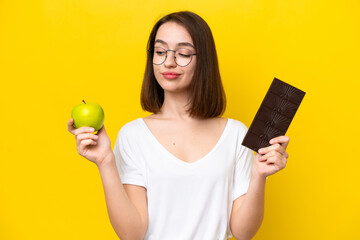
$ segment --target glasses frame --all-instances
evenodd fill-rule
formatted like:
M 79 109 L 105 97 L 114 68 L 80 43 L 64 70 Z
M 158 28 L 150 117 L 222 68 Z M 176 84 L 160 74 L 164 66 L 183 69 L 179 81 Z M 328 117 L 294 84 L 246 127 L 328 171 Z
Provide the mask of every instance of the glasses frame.
M 162 63 L 158 64 L 155 64 L 152 59 L 152 61 L 154 65 L 162 65 L 166 60 L 168 55 L 168 51 L 173 52 L 174 52 L 174 60 L 177 65 L 181 67 L 183 67 L 187 66 L 191 63 L 192 59 L 193 54 L 194 55 L 198 55 L 196 53 L 192 53 L 191 52 L 190 57 L 191 55 L 189 63 L 183 66 L 178 64 L 176 60 L 176 52 L 181 49 L 186 49 L 190 51 L 190 52 L 192 51 L 187 48 L 180 48 L 176 50 L 167 50 L 161 47 L 154 47 L 146 51 L 150 52 L 148 53 L 153 53 L 153 58 L 154 56 L 154 48 L 162 48 L 165 52 L 165 57 Z

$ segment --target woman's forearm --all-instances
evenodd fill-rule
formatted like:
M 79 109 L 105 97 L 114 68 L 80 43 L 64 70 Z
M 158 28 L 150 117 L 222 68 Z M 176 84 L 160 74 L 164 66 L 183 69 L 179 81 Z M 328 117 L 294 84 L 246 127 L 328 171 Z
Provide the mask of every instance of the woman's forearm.
M 115 158 L 112 153 L 98 168 L 100 173 L 103 185 L 105 196 L 108 213 L 110 221 L 116 233 L 121 240 L 134 239 L 143 239 L 145 235 L 146 229 L 141 220 L 140 215 L 137 210 L 133 204 L 130 200 L 122 184 L 116 167 Z
M 245 197 L 240 207 L 233 218 L 232 226 L 236 226 L 236 232 L 233 232 L 234 237 L 238 240 L 249 240 L 254 237 L 256 233 L 260 227 L 262 223 L 264 215 L 264 204 L 265 186 L 266 178 L 255 175 L 257 174 L 252 174 L 249 187 Z

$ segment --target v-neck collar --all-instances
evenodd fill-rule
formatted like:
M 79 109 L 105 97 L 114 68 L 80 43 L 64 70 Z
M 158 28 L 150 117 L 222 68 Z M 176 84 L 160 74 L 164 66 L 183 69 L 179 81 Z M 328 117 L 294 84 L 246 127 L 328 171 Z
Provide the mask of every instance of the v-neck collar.
M 216 150 L 223 140 L 229 130 L 231 123 L 232 118 L 227 118 L 227 122 L 220 137 L 215 145 L 209 152 L 199 159 L 195 161 L 190 163 L 182 160 L 177 157 L 164 147 L 153 134 L 148 127 L 143 118 L 139 118 L 138 120 L 154 143 L 159 146 L 159 148 L 174 160 L 179 163 L 183 165 L 190 166 L 195 166 L 199 164 L 205 160 L 207 158 Z

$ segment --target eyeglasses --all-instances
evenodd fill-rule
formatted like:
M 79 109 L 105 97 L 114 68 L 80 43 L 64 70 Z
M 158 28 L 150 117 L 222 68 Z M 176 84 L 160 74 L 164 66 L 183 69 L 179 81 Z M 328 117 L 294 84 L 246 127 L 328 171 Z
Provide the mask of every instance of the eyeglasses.
M 167 57 L 167 52 L 169 51 L 174 52 L 174 59 L 177 65 L 181 67 L 185 67 L 185 66 L 189 65 L 192 60 L 192 56 L 197 54 L 196 53 L 192 53 L 192 51 L 188 49 L 184 48 L 177 49 L 176 51 L 174 50 L 165 50 L 164 48 L 160 47 L 156 47 L 147 51 L 151 52 L 153 49 L 154 54 L 153 59 L 153 64 L 158 65 L 160 65 L 164 63 Z

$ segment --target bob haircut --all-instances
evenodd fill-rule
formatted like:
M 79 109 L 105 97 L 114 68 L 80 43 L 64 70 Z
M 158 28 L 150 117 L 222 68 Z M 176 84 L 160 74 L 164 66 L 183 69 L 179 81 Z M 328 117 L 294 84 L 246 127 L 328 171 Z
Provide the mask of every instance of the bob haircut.
M 167 22 L 174 22 L 179 24 L 186 28 L 190 35 L 193 41 L 196 53 L 196 62 L 195 71 L 189 88 L 190 94 L 187 111 L 190 116 L 204 119 L 214 117 L 220 116 L 224 113 L 226 106 L 226 96 L 221 81 L 215 44 L 212 33 L 207 23 L 199 16 L 193 12 L 185 11 L 180 11 L 169 14 L 161 18 L 154 26 L 150 34 L 147 45 L 147 60 L 141 92 L 141 105 L 143 110 L 154 113 L 158 113 L 164 101 L 164 91 L 156 80 L 154 73 L 152 60 L 154 54 L 153 49 L 155 42 L 155 38 L 158 30 L 161 25 Z

